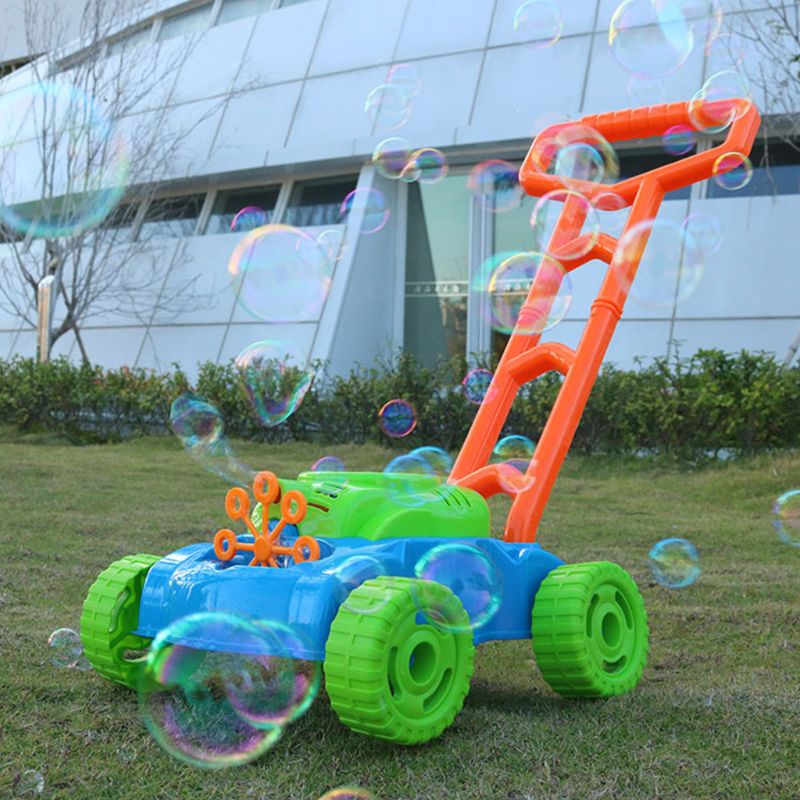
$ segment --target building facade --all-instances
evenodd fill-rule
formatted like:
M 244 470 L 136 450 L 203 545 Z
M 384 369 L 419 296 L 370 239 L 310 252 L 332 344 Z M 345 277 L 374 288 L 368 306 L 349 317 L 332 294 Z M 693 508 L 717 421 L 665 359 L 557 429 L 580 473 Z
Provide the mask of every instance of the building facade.
M 558 41 L 545 47 L 534 31 L 515 30 L 517 0 L 200 0 L 187 3 L 146 3 L 106 39 L 107 57 L 124 51 L 146 60 L 189 47 L 180 68 L 153 91 L 153 105 L 171 124 L 198 119 L 150 206 L 136 209 L 127 223 L 132 238 L 148 230 L 164 269 L 164 290 L 194 274 L 205 301 L 173 318 L 155 306 L 147 316 L 95 315 L 81 327 L 89 358 L 103 365 L 165 369 L 175 361 L 192 373 L 198 361 L 226 362 L 251 342 L 267 338 L 290 342 L 304 357 L 327 360 L 335 371 L 345 371 L 405 347 L 429 363 L 442 356 L 488 352 L 499 341 L 481 308 L 475 277 L 494 254 L 530 249 L 532 198 L 521 199 L 503 213 L 493 213 L 470 192 L 470 173 L 478 163 L 500 158 L 518 167 L 536 132 L 549 121 L 650 103 L 689 100 L 720 65 L 721 56 L 697 45 L 678 70 L 655 81 L 636 81 L 610 52 L 608 30 L 618 0 L 562 0 L 558 4 L 563 24 Z M 607 358 L 623 368 L 645 358 L 712 347 L 770 351 L 783 359 L 800 329 L 800 271 L 795 264 L 800 238 L 800 154 L 791 141 L 772 137 L 765 129 L 753 152 L 753 178 L 735 193 L 710 181 L 669 197 L 659 213 L 677 223 L 698 212 L 721 222 L 722 244 L 706 258 L 698 285 L 689 297 L 654 306 L 630 300 Z M 324 299 L 306 317 L 254 316 L 236 297 L 243 287 L 232 284 L 227 266 L 242 234 L 229 231 L 232 215 L 248 205 L 262 209 L 270 222 L 297 226 L 315 236 L 332 230 L 337 247 Z M 412 148 L 433 147 L 445 153 L 450 171 L 436 183 L 386 179 L 370 162 L 377 143 L 390 136 L 404 137 Z M 389 127 L 365 110 L 365 100 L 396 64 L 409 64 L 420 81 L 403 126 Z M 590 264 L 572 275 L 572 301 L 563 321 L 545 334 L 575 347 L 602 275 L 602 264 Z M 7 67 L 0 88 L 25 79 L 28 57 L 19 32 L 24 22 L 10 9 L 0 59 Z M 35 353 L 36 331 L 0 310 L 0 357 Z M 386 223 L 370 233 L 369 209 L 356 208 L 342 220 L 341 201 L 353 190 L 381 192 L 386 206 Z M 643 141 L 618 149 L 623 177 L 663 163 L 664 150 Z M 768 22 L 770 11 L 756 1 L 724 8 L 723 30 Z M 755 69 L 763 55 L 744 37 L 731 61 L 733 68 Z M 58 340 L 53 354 L 79 357 L 72 334 Z M 278 287 L 266 301 L 280 308 L 285 288 Z M 777 113 L 763 97 L 753 96 L 764 114 Z M 63 47 L 62 60 L 80 50 L 80 42 Z

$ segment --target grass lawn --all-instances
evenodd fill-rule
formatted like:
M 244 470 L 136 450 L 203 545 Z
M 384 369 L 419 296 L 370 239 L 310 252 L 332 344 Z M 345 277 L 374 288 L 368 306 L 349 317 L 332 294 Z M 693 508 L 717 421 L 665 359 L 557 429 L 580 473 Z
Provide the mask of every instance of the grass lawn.
M 322 691 L 316 702 L 265 757 L 244 767 L 212 773 L 172 761 L 149 736 L 138 717 L 135 695 L 88 673 L 51 666 L 46 638 L 58 626 L 78 627 L 82 601 L 95 576 L 113 560 L 137 552 L 165 553 L 191 542 L 208 540 L 224 522 L 224 482 L 200 470 L 170 439 L 93 447 L 75 447 L 55 438 L 4 435 L 0 447 L 0 797 L 11 795 L 16 774 L 31 768 L 44 774 L 46 798 L 256 798 L 314 800 L 332 787 L 351 783 L 371 789 L 379 800 L 513 798 L 800 798 L 800 549 L 780 543 L 770 523 L 772 498 L 800 483 L 800 455 L 784 455 L 689 471 L 648 463 L 597 458 L 569 460 L 541 527 L 539 541 L 568 561 L 609 559 L 627 567 L 643 590 L 651 628 L 651 655 L 640 687 L 631 695 L 608 701 L 571 701 L 558 698 L 541 680 L 527 640 L 480 646 L 471 690 L 457 721 L 438 741 L 409 750 L 353 734 L 338 722 Z M 667 535 L 686 535 L 699 549 L 704 572 L 694 586 L 672 592 L 652 582 L 646 561 L 651 544 Z M 242 459 L 288 476 L 308 467 L 322 452 L 310 445 L 262 447 L 242 444 Z M 331 447 L 352 468 L 381 469 L 390 455 L 378 447 Z M 494 524 L 499 533 L 504 509 L 497 505 Z

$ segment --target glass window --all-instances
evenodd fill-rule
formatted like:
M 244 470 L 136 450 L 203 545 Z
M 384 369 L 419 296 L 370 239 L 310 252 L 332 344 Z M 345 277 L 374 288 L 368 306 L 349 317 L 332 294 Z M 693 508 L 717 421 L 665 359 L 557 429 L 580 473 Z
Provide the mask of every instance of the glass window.
M 467 330 L 467 305 L 469 262 L 469 227 L 471 195 L 467 187 L 468 175 L 451 175 L 437 184 L 409 184 L 406 263 L 405 348 L 430 367 L 441 357 L 466 356 Z
M 100 227 L 107 229 L 115 229 L 120 230 L 132 228 L 138 209 L 138 205 L 133 203 L 124 203 L 117 206 L 102 223 Z
M 297 227 L 318 226 L 338 224 L 342 222 L 340 211 L 342 202 L 350 192 L 356 188 L 357 176 L 349 176 L 297 183 L 293 189 L 283 223 Z
M 725 190 L 713 180 L 709 181 L 707 197 L 712 198 L 733 198 L 745 196 L 763 196 L 787 194 L 800 194 L 800 141 L 758 141 L 752 149 L 750 157 L 753 167 L 752 179 L 739 190 Z
M 174 37 L 187 35 L 208 28 L 212 4 L 207 3 L 203 5 L 163 18 L 159 34 L 159 41 L 163 41 Z
M 673 156 L 662 151 L 650 150 L 623 150 L 618 152 L 620 163 L 620 180 L 630 177 L 643 174 L 664 165 L 687 157 L 692 154 L 694 150 L 685 155 Z M 690 195 L 690 187 L 686 187 L 677 191 L 671 192 L 664 197 L 668 200 L 681 199 L 688 199 Z M 609 189 L 613 193 L 613 185 Z
M 149 205 L 144 217 L 139 234 L 139 240 L 146 240 L 152 238 L 178 238 L 192 236 L 195 232 L 198 218 L 205 198 L 204 193 L 172 198 L 154 199 Z
M 125 52 L 148 43 L 152 30 L 152 25 L 147 25 L 114 40 L 108 43 L 107 55 L 110 56 Z
M 224 0 L 223 4 L 218 17 L 217 24 L 224 24 L 247 16 L 251 16 L 259 14 L 265 11 L 271 10 L 274 0 Z
M 256 207 L 265 213 L 262 219 L 259 215 L 259 224 L 268 224 L 272 222 L 274 209 L 279 193 L 280 187 L 257 187 L 224 191 L 219 193 L 214 204 L 206 233 L 215 234 L 230 232 L 233 219 L 238 212 L 247 207 Z

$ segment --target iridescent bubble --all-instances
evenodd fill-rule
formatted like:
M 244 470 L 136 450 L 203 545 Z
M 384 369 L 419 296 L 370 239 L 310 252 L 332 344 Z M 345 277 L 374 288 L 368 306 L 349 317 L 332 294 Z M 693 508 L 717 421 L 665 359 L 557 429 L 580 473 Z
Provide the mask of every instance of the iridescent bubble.
M 697 550 L 690 542 L 682 538 L 673 537 L 661 540 L 650 549 L 649 556 L 649 562 L 654 579 L 660 584 L 668 588 L 684 588 L 695 582 L 701 572 Z
M 621 283 L 628 286 L 632 298 L 643 305 L 653 308 L 668 308 L 687 299 L 696 289 L 703 275 L 705 266 L 704 253 L 698 244 L 682 226 L 668 219 L 656 219 L 639 223 L 628 230 L 621 239 L 612 262 L 612 267 Z M 639 265 L 632 283 L 630 268 L 638 261 Z
M 174 400 L 170 409 L 170 425 L 174 433 L 188 449 L 211 445 L 220 439 L 224 430 L 224 423 L 219 410 L 205 399 L 192 393 L 184 393 Z
M 380 558 L 368 555 L 353 555 L 332 567 L 325 570 L 325 574 L 333 576 L 337 586 L 337 596 L 343 607 L 356 613 L 374 613 L 384 607 L 387 601 L 385 593 L 378 590 L 373 591 L 369 602 L 363 603 L 350 598 L 351 592 L 368 580 L 389 575 L 389 570 Z
M 513 497 L 533 486 L 536 480 L 534 476 L 526 474 L 530 464 L 520 459 L 513 459 L 508 461 L 498 461 L 502 468 L 498 482 L 501 489 L 508 496 Z
M 335 456 L 323 456 L 314 462 L 310 469 L 315 472 L 340 472 L 345 471 L 345 464 L 341 459 Z
M 696 130 L 709 134 L 722 132 L 751 107 L 751 91 L 746 80 L 740 72 L 735 70 L 724 70 L 709 77 L 698 92 L 693 96 L 689 104 L 689 118 Z
M 614 58 L 627 72 L 653 77 L 668 75 L 678 69 L 686 62 L 695 45 L 694 30 L 679 2 L 672 0 L 624 0 L 615 11 L 609 25 L 609 45 Z
M 446 543 L 433 548 L 422 556 L 415 566 L 415 576 L 425 581 L 432 581 L 448 587 L 460 601 L 468 615 L 469 621 L 468 626 L 454 623 L 451 616 L 437 612 L 436 606 L 431 604 L 423 586 L 420 591 L 425 602 L 420 607 L 430 623 L 454 632 L 476 629 L 484 625 L 495 615 L 501 604 L 502 590 L 502 579 L 488 555 L 477 547 L 462 543 Z
M 493 460 L 507 463 L 524 474 L 535 451 L 535 445 L 530 438 L 520 435 L 507 435 L 498 441 L 493 451 Z
M 519 182 L 518 169 L 506 161 L 492 160 L 483 162 L 472 169 L 468 181 L 468 187 L 486 208 L 493 213 L 501 213 L 520 206 L 524 192 Z
M 181 619 L 164 628 L 154 639 L 146 659 L 139 686 L 139 705 L 145 724 L 158 743 L 171 755 L 195 766 L 218 768 L 245 763 L 263 754 L 278 740 L 284 726 L 304 711 L 311 702 L 319 684 L 319 666 L 303 659 L 306 651 L 297 635 L 278 623 L 251 622 L 229 614 L 199 613 Z
M 344 232 L 340 229 L 329 229 L 321 232 L 316 238 L 316 241 L 324 253 L 326 258 L 332 263 L 341 260 L 346 253 L 347 249 L 344 242 Z
M 483 368 L 474 368 L 469 370 L 462 381 L 462 385 L 465 397 L 472 403 L 479 406 L 484 400 L 486 396 L 494 374 L 490 370 Z
M 83 654 L 83 648 L 79 634 L 75 630 L 68 628 L 59 628 L 52 632 L 48 639 L 51 655 L 51 662 L 55 667 L 66 668 L 76 667 Z
M 386 129 L 396 129 L 401 127 L 408 121 L 411 111 L 411 104 L 409 96 L 404 88 L 393 83 L 388 83 L 375 87 L 366 98 L 364 109 L 371 122 L 379 128 Z
M 40 795 L 44 792 L 45 782 L 43 775 L 38 771 L 29 769 L 22 772 L 14 784 L 15 796 L 27 797 Z
M 131 763 L 137 759 L 138 755 L 137 750 L 126 746 L 124 746 L 117 749 L 116 753 L 117 757 L 121 763 L 126 765 Z
M 403 399 L 393 399 L 384 404 L 378 413 L 379 427 L 387 436 L 394 438 L 401 438 L 410 434 L 416 426 L 417 422 L 416 411 L 411 403 Z
M 420 506 L 435 498 L 431 495 L 431 490 L 436 488 L 441 482 L 441 478 L 435 474 L 434 467 L 430 461 L 424 457 L 416 454 L 409 453 L 398 456 L 391 460 L 384 470 L 384 485 L 394 503 L 408 507 Z
M 744 153 L 732 152 L 720 156 L 715 160 L 712 170 L 712 175 L 715 182 L 719 187 L 728 191 L 736 191 L 745 187 L 753 177 L 753 168 L 750 160 Z
M 267 224 L 268 218 L 267 213 L 262 209 L 256 206 L 247 206 L 236 213 L 231 222 L 230 229 L 233 232 L 242 232 L 251 231 Z
M 514 14 L 513 29 L 519 38 L 526 41 L 531 40 L 531 44 L 537 47 L 547 47 L 557 42 L 561 36 L 563 29 L 563 18 L 557 3 L 547 0 L 528 0 L 520 5 Z
M 488 293 L 488 306 L 492 327 L 504 333 L 516 332 L 524 335 L 536 335 L 554 326 L 564 318 L 572 301 L 572 286 L 568 275 L 560 263 L 551 257 L 537 252 L 519 252 L 509 254 L 501 253 L 486 261 L 473 282 L 474 289 Z M 528 303 L 528 296 L 532 283 L 536 278 L 540 279 L 540 292 L 535 301 Z
M 228 269 L 237 301 L 252 317 L 268 322 L 298 322 L 318 319 L 330 288 L 332 265 L 325 251 L 310 234 L 291 226 L 270 224 L 248 232 L 238 244 L 229 260 Z
M 664 149 L 669 155 L 676 156 L 686 155 L 694 149 L 697 142 L 694 130 L 688 126 L 679 124 L 669 128 L 664 135 L 663 140 Z
M 791 490 L 784 493 L 776 499 L 772 507 L 773 515 L 773 523 L 780 539 L 785 543 L 800 548 L 800 490 Z
M 604 175 L 604 167 L 602 155 L 588 143 L 577 142 L 567 145 L 558 151 L 555 162 L 554 174 L 564 179 L 595 182 L 602 182 Z
M 375 800 L 374 795 L 366 789 L 351 786 L 347 787 L 341 787 L 333 789 L 325 793 L 319 800 Z
M 412 154 L 406 168 L 414 174 L 416 180 L 423 184 L 433 184 L 438 183 L 444 179 L 448 173 L 448 165 L 445 155 L 439 149 L 427 147 L 415 150 Z
M 407 140 L 399 137 L 390 137 L 377 144 L 372 154 L 372 162 L 379 174 L 389 179 L 399 179 L 407 168 L 411 159 L 411 148 Z
M 702 212 L 696 212 L 686 217 L 682 224 L 682 229 L 685 235 L 690 237 L 694 241 L 705 256 L 712 255 L 720 249 L 722 241 L 722 224 L 719 219 Z
M 431 474 L 446 478 L 449 474 L 453 464 L 452 459 L 448 453 L 441 448 L 432 446 L 423 446 L 414 449 L 408 454 L 410 457 L 423 460 L 429 465 Z
M 537 250 L 559 259 L 568 260 L 580 258 L 590 252 L 596 243 L 600 233 L 600 224 L 595 208 L 586 197 L 574 191 L 560 189 L 548 193 L 539 198 L 535 204 L 531 215 L 530 222 L 534 235 L 534 245 Z M 582 216 L 584 221 L 581 233 L 577 236 L 559 244 L 550 250 L 550 243 L 558 221 L 566 205 L 570 214 Z
M 56 79 L 36 83 L 23 89 L 4 92 L 0 95 L 0 162 L 3 168 L 3 178 L 0 182 L 0 222 L 21 234 L 33 237 L 55 238 L 74 236 L 97 226 L 109 215 L 122 199 L 129 177 L 129 148 L 125 137 L 100 100 L 64 80 Z
M 401 90 L 404 94 L 409 99 L 418 94 L 421 84 L 417 69 L 414 65 L 406 63 L 392 65 L 388 71 L 386 83 L 391 85 Z
M 379 190 L 371 188 L 355 189 L 347 195 L 341 204 L 339 213 L 340 219 L 343 223 L 349 223 L 351 214 L 360 214 L 364 218 L 360 229 L 363 235 L 373 234 L 381 230 L 386 224 L 390 216 L 390 210 L 387 206 L 386 198 Z
M 303 358 L 288 344 L 272 340 L 265 340 L 249 345 L 238 354 L 234 362 L 242 389 L 259 422 L 267 427 L 274 427 L 282 423 L 298 409 L 311 386 L 314 378 L 314 371 L 307 367 Z

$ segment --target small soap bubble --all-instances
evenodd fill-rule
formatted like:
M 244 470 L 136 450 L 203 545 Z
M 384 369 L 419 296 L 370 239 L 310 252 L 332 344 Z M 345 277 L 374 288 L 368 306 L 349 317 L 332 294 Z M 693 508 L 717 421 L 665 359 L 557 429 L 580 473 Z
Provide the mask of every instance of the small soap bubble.
M 71 668 L 76 667 L 83 654 L 83 648 L 79 634 L 75 630 L 68 628 L 59 628 L 52 632 L 48 639 L 51 656 L 51 661 L 54 666 L 61 668 Z
M 448 453 L 441 448 L 432 446 L 423 446 L 414 449 L 409 454 L 410 457 L 423 459 L 430 467 L 432 474 L 445 478 L 449 475 L 453 464 L 452 459 Z
M 484 207 L 493 213 L 503 213 L 520 206 L 524 192 L 519 182 L 518 171 L 515 167 L 506 161 L 490 160 L 477 165 L 471 170 L 467 186 L 480 201 Z
M 384 404 L 378 412 L 379 426 L 386 435 L 395 438 L 401 438 L 410 434 L 416 426 L 417 422 L 416 411 L 411 403 L 403 399 L 393 399 Z
M 406 63 L 392 65 L 388 71 L 386 83 L 395 87 L 402 91 L 407 98 L 412 98 L 419 93 L 421 86 L 421 81 L 419 77 L 417 68 L 414 65 Z
M 224 424 L 221 413 L 215 406 L 196 394 L 190 393 L 184 393 L 174 400 L 170 409 L 170 424 L 173 431 L 185 446 L 190 449 L 200 446 L 210 445 L 219 440 L 224 430 Z
M 437 475 L 434 464 L 426 457 L 413 452 L 398 456 L 391 460 L 384 470 L 384 485 L 388 492 L 390 497 L 395 504 L 407 507 L 418 507 L 441 498 L 434 493 L 442 484 L 441 475 Z
M 732 152 L 719 156 L 713 164 L 712 173 L 714 181 L 719 187 L 727 191 L 736 191 L 745 187 L 753 177 L 753 168 L 750 160 L 744 153 Z
M 289 344 L 274 340 L 265 340 L 249 345 L 236 356 L 234 364 L 238 374 L 241 387 L 258 421 L 266 427 L 275 427 L 290 417 L 300 406 L 313 382 L 315 372 L 306 366 L 304 358 Z
M 537 335 L 559 323 L 567 313 L 572 300 L 572 285 L 568 274 L 556 259 L 538 252 L 499 253 L 486 261 L 473 281 L 473 287 L 476 291 L 487 292 L 489 297 L 488 310 L 493 328 L 504 333 L 516 332 L 525 335 Z M 538 278 L 541 291 L 534 303 L 528 303 L 528 295 L 533 282 Z
M 324 794 L 319 800 L 375 800 L 374 794 L 365 789 L 351 786 L 349 787 L 343 787 L 332 789 Z
M 448 165 L 445 155 L 439 149 L 426 147 L 417 150 L 412 153 L 403 175 L 410 172 L 414 179 L 423 184 L 433 184 L 441 182 L 446 176 L 448 172 Z
M 384 607 L 386 603 L 385 593 L 376 590 L 371 592 L 369 597 L 365 600 L 350 597 L 352 591 L 368 580 L 375 578 L 389 575 L 389 570 L 382 560 L 376 557 L 367 555 L 353 555 L 333 567 L 325 570 L 325 574 L 332 575 L 337 584 L 337 595 L 344 608 L 355 613 L 374 613 Z
M 469 370 L 462 381 L 462 385 L 465 397 L 472 403 L 479 406 L 485 399 L 493 377 L 493 372 L 484 368 L 474 368 Z
M 613 57 L 627 72 L 650 77 L 661 77 L 676 71 L 686 62 L 695 45 L 694 28 L 677 0 L 626 0 L 617 7 L 610 21 L 608 41 Z
M 724 130 L 751 107 L 751 92 L 748 82 L 738 70 L 723 70 L 709 77 L 698 92 L 691 99 L 689 105 L 689 118 L 695 129 L 708 134 L 718 133 Z
M 340 221 L 348 224 L 352 213 L 359 213 L 363 215 L 363 220 L 360 232 L 364 235 L 373 234 L 383 229 L 388 221 L 390 213 L 385 196 L 381 191 L 371 188 L 363 188 L 354 190 L 348 194 L 342 202 L 339 213 Z
M 513 28 L 518 37 L 522 40 L 531 41 L 531 44 L 537 47 L 547 47 L 556 43 L 561 36 L 563 29 L 563 18 L 558 4 L 550 0 L 527 0 L 518 7 L 515 13 L 513 21 Z
M 530 438 L 520 435 L 507 435 L 498 441 L 493 451 L 493 460 L 509 464 L 520 472 L 524 474 L 535 451 L 535 444 Z
M 374 88 L 367 97 L 363 108 L 371 122 L 378 128 L 390 130 L 400 128 L 408 121 L 411 111 L 411 102 L 409 96 L 404 88 L 393 83 L 387 83 Z
M 138 755 L 137 751 L 130 747 L 124 746 L 117 749 L 116 754 L 119 761 L 123 764 L 127 765 L 137 759 Z
M 705 254 L 688 230 L 670 219 L 655 219 L 638 223 L 628 230 L 620 241 L 611 266 L 621 283 L 627 285 L 634 300 L 649 308 L 670 308 L 676 303 L 683 302 L 694 293 L 702 278 L 705 266 Z M 630 269 L 638 261 L 639 265 L 632 283 Z
M 41 795 L 44 791 L 45 787 L 45 781 L 42 773 L 35 770 L 24 770 L 18 777 L 14 784 L 15 796 L 25 797 L 29 797 Z
M 595 208 L 584 195 L 569 190 L 559 189 L 545 194 L 536 201 L 531 215 L 530 222 L 534 235 L 534 245 L 536 250 L 564 260 L 578 259 L 591 251 L 598 239 L 600 232 L 600 222 Z M 550 243 L 558 221 L 566 207 L 571 215 L 583 217 L 584 222 L 579 235 L 557 244 L 551 249 Z
M 334 263 L 342 259 L 347 251 L 344 241 L 344 232 L 340 229 L 329 229 L 321 232 L 316 238 L 316 241 L 329 261 Z
M 500 606 L 502 591 L 501 577 L 486 553 L 477 547 L 462 543 L 446 543 L 433 548 L 422 556 L 415 566 L 415 575 L 422 580 L 435 582 L 449 588 L 461 602 L 469 618 L 468 624 L 464 625 L 428 602 L 421 603 L 421 609 L 430 623 L 454 632 L 472 630 L 486 624 L 496 613 Z M 428 600 L 428 593 L 423 590 L 421 599 Z
M 231 232 L 242 232 L 251 231 L 267 224 L 268 218 L 267 213 L 262 209 L 256 206 L 247 206 L 235 214 L 230 225 Z
M 698 246 L 704 256 L 712 255 L 720 250 L 722 239 L 722 224 L 718 218 L 702 212 L 696 212 L 687 216 L 684 220 L 681 227 L 684 235 L 690 237 Z
M 408 141 L 400 137 L 390 137 L 379 142 L 374 149 L 372 156 L 372 162 L 379 174 L 388 179 L 399 179 L 408 168 L 412 152 Z
M 345 471 L 345 464 L 341 459 L 335 456 L 323 456 L 314 462 L 311 467 L 311 471 L 318 472 L 340 472 Z
M 780 539 L 785 543 L 800 548 L 800 490 L 796 489 L 784 493 L 776 499 L 773 505 L 773 523 Z
M 649 553 L 649 563 L 654 578 L 658 583 L 667 588 L 684 588 L 695 582 L 701 572 L 697 550 L 687 539 L 672 537 L 661 540 L 652 547 Z
M 678 124 L 669 128 L 664 135 L 663 140 L 663 144 L 665 152 L 672 156 L 681 156 L 690 153 L 696 146 L 697 141 L 695 133 L 693 129 L 686 125 Z
M 293 226 L 270 224 L 255 229 L 245 234 L 234 250 L 228 264 L 229 277 L 238 303 L 251 317 L 267 322 L 306 322 L 318 319 L 328 294 L 331 282 L 332 264 L 325 251 L 313 236 Z

